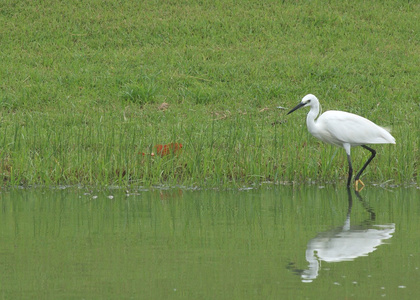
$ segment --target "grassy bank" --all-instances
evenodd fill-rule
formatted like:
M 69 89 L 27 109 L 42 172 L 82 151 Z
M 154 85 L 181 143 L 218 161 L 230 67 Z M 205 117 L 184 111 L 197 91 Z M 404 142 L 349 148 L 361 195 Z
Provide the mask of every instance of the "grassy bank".
M 307 134 L 304 111 L 286 117 L 285 111 L 276 109 L 278 105 L 291 108 L 308 92 L 318 96 L 324 109 L 340 109 L 363 115 L 379 124 L 392 127 L 398 145 L 377 145 L 378 155 L 364 175 L 364 182 L 419 183 L 418 171 L 420 160 L 419 45 L 418 4 L 404 1 L 377 1 L 362 3 L 339 1 L 322 2 L 232 1 L 80 1 L 55 2 L 8 1 L 0 5 L 2 51 L 0 55 L 0 161 L 4 185 L 58 184 L 125 185 L 179 184 L 204 186 L 245 185 L 267 181 L 290 181 L 307 182 L 311 180 L 345 182 L 347 166 L 344 150 L 321 144 Z M 182 153 L 162 157 L 149 155 L 157 144 L 173 143 L 183 143 Z M 362 166 L 368 155 L 362 148 L 353 151 L 354 167 Z M 169 103 L 169 108 L 159 109 L 161 103 Z

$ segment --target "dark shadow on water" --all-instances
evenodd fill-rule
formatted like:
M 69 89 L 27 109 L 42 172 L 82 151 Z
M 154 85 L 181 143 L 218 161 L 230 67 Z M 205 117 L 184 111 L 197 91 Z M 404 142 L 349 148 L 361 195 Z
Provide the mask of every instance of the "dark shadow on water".
M 374 224 L 376 217 L 374 210 L 367 204 L 359 193 L 355 191 L 355 194 L 362 205 L 369 214 L 368 218 L 358 225 L 351 225 L 350 218 L 353 205 L 352 191 L 348 188 L 348 208 L 345 220 L 343 226 L 327 231 L 318 233 L 316 237 L 310 240 L 307 245 L 306 258 L 308 265 L 307 269 L 303 270 L 296 267 L 294 263 L 290 263 L 285 267 L 301 277 L 303 282 L 311 282 L 319 276 L 320 266 L 322 261 L 332 263 L 344 261 L 351 261 L 359 257 L 366 256 L 375 251 L 386 240 L 390 239 L 395 231 L 395 224 L 378 225 Z

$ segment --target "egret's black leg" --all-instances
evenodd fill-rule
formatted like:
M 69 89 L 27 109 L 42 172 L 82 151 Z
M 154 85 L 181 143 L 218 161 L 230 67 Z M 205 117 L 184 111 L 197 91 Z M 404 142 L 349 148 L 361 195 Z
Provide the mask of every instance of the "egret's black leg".
M 373 149 L 365 145 L 360 145 L 364 148 L 370 151 L 371 152 L 371 156 L 370 157 L 357 174 L 355 178 L 355 181 L 358 182 L 360 177 L 362 173 L 366 168 L 371 161 L 372 161 L 376 154 L 376 151 Z
M 351 158 L 349 154 L 347 154 L 348 163 L 349 165 L 349 169 L 348 178 L 347 187 L 350 187 L 352 175 L 353 173 L 352 163 L 351 162 Z
M 347 216 L 350 216 L 352 208 L 352 196 L 350 187 L 348 185 L 347 189 L 348 197 L 348 202 L 349 206 L 348 207 Z

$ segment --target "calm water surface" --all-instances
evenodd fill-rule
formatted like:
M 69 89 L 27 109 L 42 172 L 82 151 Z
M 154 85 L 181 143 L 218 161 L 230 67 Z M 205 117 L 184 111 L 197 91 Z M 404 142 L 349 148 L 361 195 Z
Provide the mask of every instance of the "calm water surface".
M 386 190 L 368 186 L 358 196 L 353 192 L 349 195 L 345 188 L 294 187 L 276 187 L 268 189 L 229 192 L 168 190 L 126 192 L 121 190 L 94 192 L 75 188 L 51 190 L 42 189 L 1 191 L 0 196 L 1 209 L 0 222 L 0 296 L 5 299 L 39 298 L 46 299 L 70 298 L 75 299 L 111 298 L 122 299 L 373 299 L 416 299 L 420 295 L 420 190 L 414 188 Z

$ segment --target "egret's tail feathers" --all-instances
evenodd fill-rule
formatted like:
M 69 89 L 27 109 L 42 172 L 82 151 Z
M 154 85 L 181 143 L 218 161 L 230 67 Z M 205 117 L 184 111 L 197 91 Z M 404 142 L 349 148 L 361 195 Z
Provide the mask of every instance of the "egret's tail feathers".
M 390 133 L 391 133 L 392 130 L 391 127 L 383 126 L 381 127 L 383 128 Z
M 389 127 L 380 127 L 382 128 L 386 131 L 383 133 L 383 137 L 382 138 L 386 141 L 385 143 L 395 144 L 396 142 L 395 138 L 390 134 L 391 130 L 391 128 Z

